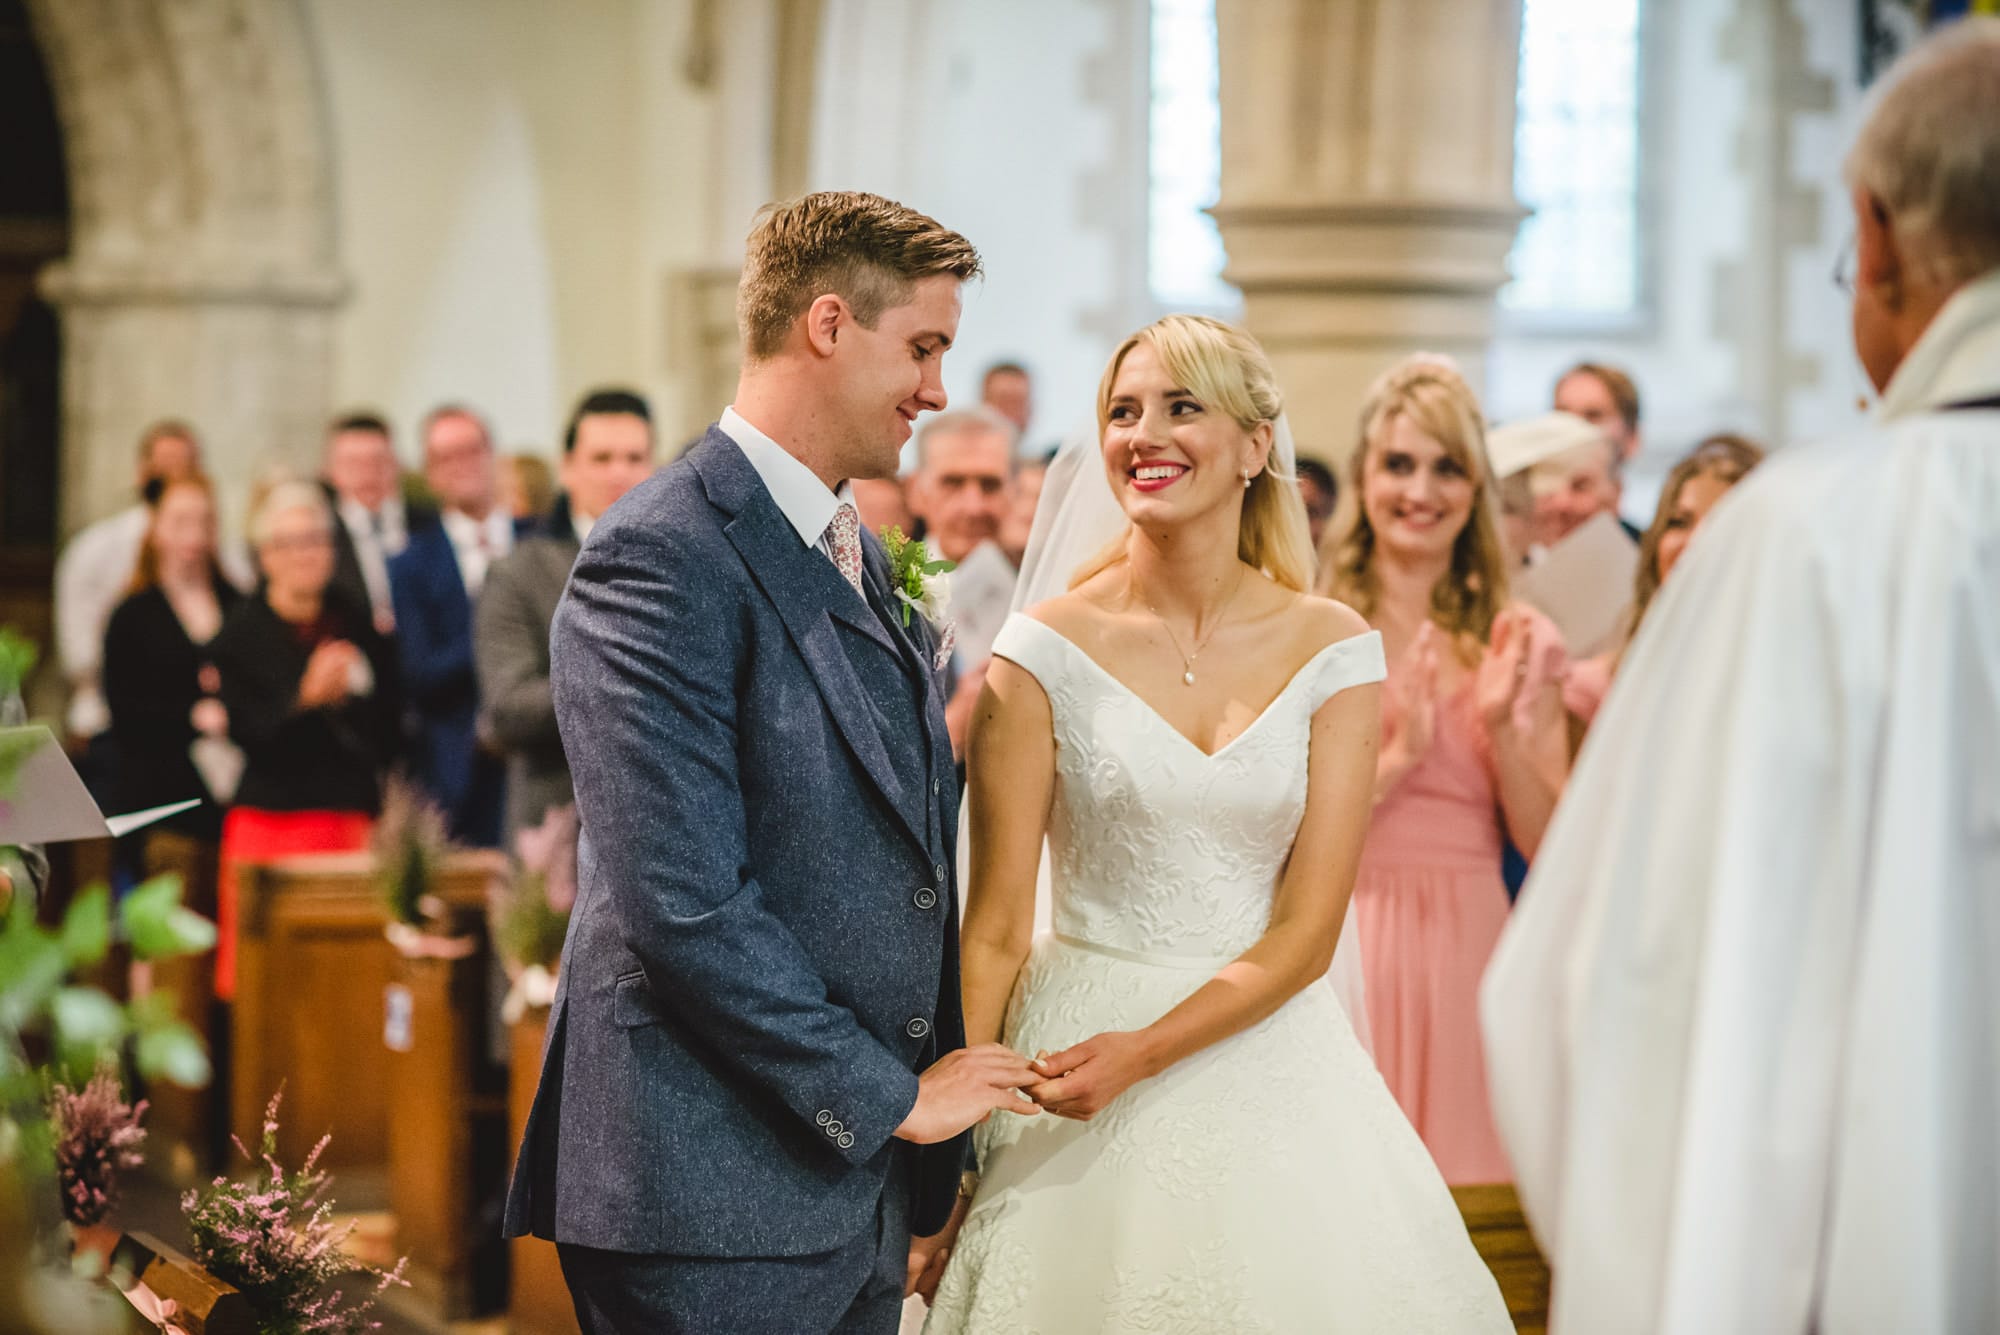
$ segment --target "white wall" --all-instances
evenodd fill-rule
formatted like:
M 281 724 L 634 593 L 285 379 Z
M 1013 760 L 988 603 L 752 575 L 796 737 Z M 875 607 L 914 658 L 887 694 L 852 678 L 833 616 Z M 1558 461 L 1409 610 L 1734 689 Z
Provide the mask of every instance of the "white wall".
M 681 3 L 609 0 L 559 7 L 530 0 L 306 0 L 329 99 L 341 262 L 354 287 L 336 330 L 335 400 L 386 410 L 403 433 L 403 454 L 414 462 L 416 445 L 408 437 L 422 411 L 444 399 L 466 399 L 492 416 L 503 444 L 554 447 L 566 411 L 579 391 L 610 380 L 662 391 L 660 267 L 698 246 L 699 217 L 686 207 L 688 176 L 686 118 L 676 114 Z
M 947 391 L 958 404 L 976 402 L 982 368 L 996 360 L 1021 360 L 1036 376 L 1037 412 L 1027 440 L 1038 447 L 1091 420 L 1096 380 L 1115 341 L 1151 315 L 1144 295 L 1145 61 L 1143 0 L 1011 0 L 1005 4 L 929 3 L 925 0 L 828 0 L 811 170 L 812 187 L 871 190 L 901 200 L 967 235 L 982 252 L 987 278 L 967 290 L 958 343 L 945 362 Z

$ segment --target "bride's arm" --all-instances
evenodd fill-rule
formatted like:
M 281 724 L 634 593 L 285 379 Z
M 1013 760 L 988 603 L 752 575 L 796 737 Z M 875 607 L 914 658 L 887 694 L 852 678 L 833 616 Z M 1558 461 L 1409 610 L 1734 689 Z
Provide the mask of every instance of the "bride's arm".
M 1055 752 L 1050 705 L 1034 676 L 1010 660 L 993 658 L 974 718 L 968 758 L 970 838 L 970 875 L 961 940 L 962 994 L 967 1043 L 971 1046 L 1000 1041 L 1008 1000 L 1032 942 L 1039 861 L 1054 789 Z
M 1372 684 L 1344 689 L 1319 708 L 1312 721 L 1307 803 L 1295 845 L 1275 899 L 1270 924 L 1260 940 L 1180 1004 L 1143 1030 L 1099 1035 L 1035 1064 L 1057 1077 L 1026 1091 L 1051 1112 L 1088 1121 L 1126 1089 L 1183 1059 L 1268 1017 L 1295 994 L 1326 973 L 1347 908 L 1372 807 L 1379 741 L 1381 687 Z

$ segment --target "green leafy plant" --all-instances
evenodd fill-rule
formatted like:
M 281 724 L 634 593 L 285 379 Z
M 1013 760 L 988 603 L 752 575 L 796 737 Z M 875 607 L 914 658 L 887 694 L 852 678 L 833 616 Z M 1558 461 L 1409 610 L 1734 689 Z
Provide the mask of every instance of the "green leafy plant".
M 442 812 L 419 788 L 401 777 L 391 779 L 385 791 L 383 809 L 372 839 L 381 898 L 393 923 L 420 927 L 438 916 L 435 904 L 425 902 L 431 898 L 441 864 L 452 849 Z

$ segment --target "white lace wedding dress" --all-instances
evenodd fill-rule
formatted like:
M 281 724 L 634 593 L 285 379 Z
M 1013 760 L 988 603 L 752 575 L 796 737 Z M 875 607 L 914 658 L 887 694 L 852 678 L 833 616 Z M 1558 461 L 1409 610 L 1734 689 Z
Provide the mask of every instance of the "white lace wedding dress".
M 982 1181 L 925 1331 L 1015 1335 L 1183 1331 L 1185 1335 L 1512 1331 L 1495 1282 L 1475 1252 L 1447 1188 L 1351 1028 L 1330 986 L 1319 981 L 1267 1019 L 1131 1088 L 1093 1122 L 994 1115 L 979 1131 Z M 1204 753 L 1058 632 L 1019 614 L 1004 626 L 994 651 L 1035 675 L 1051 702 L 1059 773 L 1050 829 L 1054 933 L 1038 940 L 1011 1001 L 1004 1040 L 1021 1052 L 1057 1051 L 1102 1031 L 1140 1028 L 1170 1009 L 1261 936 L 1305 807 L 1311 715 L 1336 692 L 1384 676 L 1380 637 L 1371 633 L 1330 646 L 1305 665 L 1249 729 L 1213 755 Z

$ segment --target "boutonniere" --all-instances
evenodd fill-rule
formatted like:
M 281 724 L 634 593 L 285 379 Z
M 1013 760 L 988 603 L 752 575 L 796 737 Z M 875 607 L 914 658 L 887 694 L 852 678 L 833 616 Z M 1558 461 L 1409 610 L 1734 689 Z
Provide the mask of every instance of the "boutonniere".
M 954 562 L 934 557 L 924 541 L 906 536 L 898 526 L 889 526 L 881 531 L 880 536 L 890 563 L 892 591 L 901 608 L 901 620 L 904 627 L 909 627 L 913 611 L 921 612 L 941 638 L 933 668 L 942 668 L 949 659 L 955 639 L 955 624 L 946 619 L 950 593 L 947 577 L 955 568 Z

